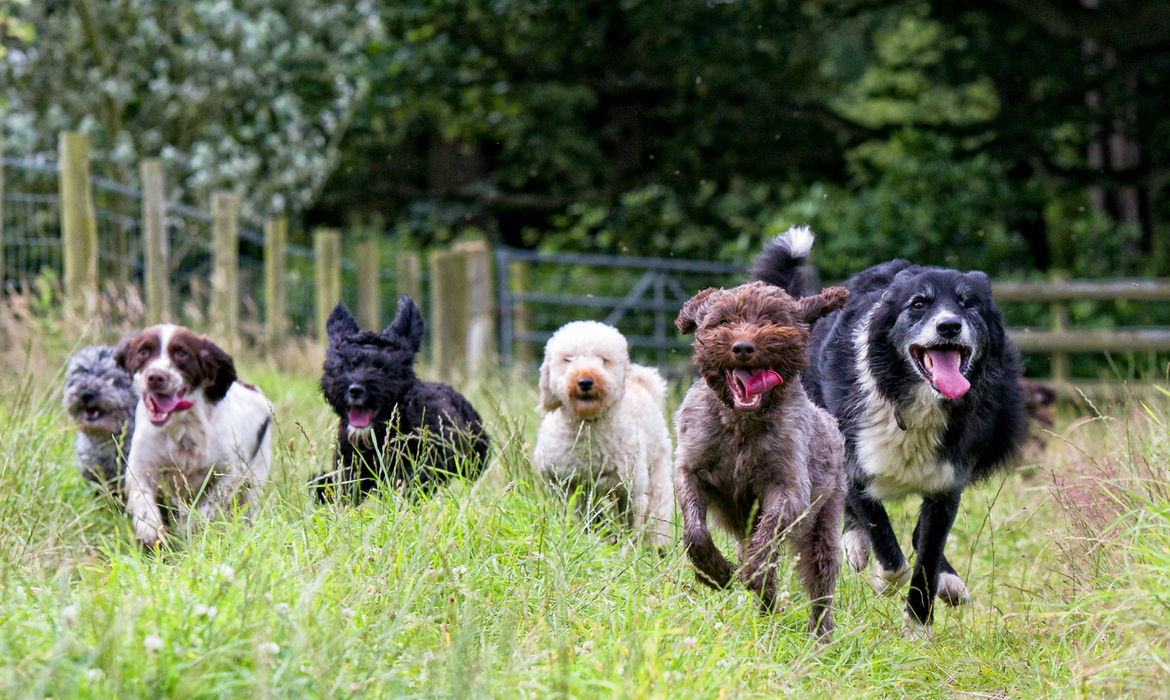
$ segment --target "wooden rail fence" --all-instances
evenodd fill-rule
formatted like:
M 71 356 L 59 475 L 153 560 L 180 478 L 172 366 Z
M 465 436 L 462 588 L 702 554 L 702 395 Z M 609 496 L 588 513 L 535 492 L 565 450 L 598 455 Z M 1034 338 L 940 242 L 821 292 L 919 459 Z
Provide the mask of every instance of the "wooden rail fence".
M 649 311 L 655 315 L 655 335 L 631 340 L 631 344 L 666 349 L 686 345 L 666 326 L 688 292 L 670 274 L 696 272 L 726 274 L 729 280 L 742 278 L 742 267 L 704 261 L 542 253 L 499 248 L 494 256 L 485 241 L 469 241 L 431 252 L 427 258 L 431 285 L 428 319 L 431 360 L 442 373 L 479 374 L 499 348 L 506 365 L 512 357 L 527 362 L 539 356 L 536 346 L 552 331 L 532 329 L 531 305 L 615 309 L 610 315 L 614 322 L 627 312 Z M 1170 302 L 1170 279 L 1144 279 L 1054 280 L 1043 282 L 993 281 L 993 294 L 1000 303 L 1042 303 L 1051 306 L 1049 327 L 1011 328 L 1008 332 L 1023 353 L 1051 355 L 1054 380 L 1069 379 L 1068 355 L 1084 353 L 1170 353 L 1170 327 L 1072 328 L 1069 322 L 1069 304 L 1081 300 Z M 93 310 L 99 281 L 99 254 L 88 136 L 67 132 L 60 134 L 58 163 L 59 209 L 66 306 L 77 313 Z M 148 157 L 141 164 L 141 249 L 147 321 L 154 324 L 173 318 L 168 249 L 166 185 L 162 161 Z M 239 192 L 219 191 L 211 197 L 212 252 L 210 326 L 233 347 L 239 339 L 240 236 Z M 386 320 L 381 301 L 379 276 L 384 266 L 397 270 L 397 290 L 422 303 L 423 262 L 419 252 L 401 251 L 393 261 L 381 261 L 375 238 L 369 235 L 356 244 L 357 316 L 363 328 L 378 329 Z M 624 298 L 576 294 L 571 290 L 541 291 L 528 289 L 527 264 L 554 264 L 643 270 L 647 273 Z M 264 220 L 263 253 L 264 344 L 275 348 L 287 337 L 287 220 L 275 215 Z M 314 231 L 315 314 L 317 339 L 325 340 L 325 319 L 342 295 L 341 234 L 334 229 Z M 4 171 L 0 162 L 0 208 L 3 203 Z M 0 262 L 3 257 L 3 217 L 0 213 Z M 496 342 L 496 320 L 503 336 Z M 191 209 L 172 203 L 176 212 Z
M 1068 355 L 1079 353 L 1170 352 L 1170 327 L 1093 329 L 1077 329 L 1069 327 L 1068 303 L 1085 300 L 1102 301 L 1128 300 L 1147 301 L 1170 301 L 1170 279 L 1141 279 L 1070 280 L 1043 282 L 993 282 L 993 294 L 997 302 L 1038 302 L 1050 304 L 1051 325 L 1049 329 L 1017 328 L 1009 329 L 1010 336 L 1023 353 L 1048 354 L 1052 357 L 1052 379 L 1066 382 L 1069 378 Z

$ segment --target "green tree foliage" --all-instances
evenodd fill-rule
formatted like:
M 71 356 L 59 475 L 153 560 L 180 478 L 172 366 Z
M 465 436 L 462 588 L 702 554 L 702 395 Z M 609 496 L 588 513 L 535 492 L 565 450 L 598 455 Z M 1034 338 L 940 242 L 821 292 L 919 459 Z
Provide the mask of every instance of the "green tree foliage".
M 204 194 L 212 187 L 240 187 L 249 213 L 260 214 L 283 208 L 300 211 L 312 201 L 335 164 L 337 150 L 355 106 L 366 97 L 363 47 L 380 31 L 376 15 L 367 3 L 334 3 L 323 0 L 197 0 L 193 2 L 138 0 L 111 2 L 50 0 L 22 5 L 14 15 L 37 30 L 35 45 L 13 47 L 0 65 L 0 79 L 11 101 L 5 118 L 9 153 L 52 153 L 58 130 L 79 129 L 92 132 L 100 171 L 133 183 L 139 158 L 163 156 L 179 190 Z
M 387 34 L 369 52 L 373 89 L 343 147 L 342 164 L 311 216 L 335 220 L 378 213 L 411 236 L 433 241 L 473 225 L 512 245 L 744 259 L 767 237 L 791 223 L 813 223 L 821 231 L 822 262 L 834 276 L 892 256 L 1005 271 L 1057 266 L 1107 274 L 1157 270 L 1170 251 L 1164 240 L 1170 212 L 1162 202 L 1168 162 L 1170 33 L 1157 28 L 1161 2 L 1100 2 L 1095 7 L 1003 0 L 973 8 L 969 3 L 864 1 L 619 3 L 441 0 L 387 3 L 380 8 Z

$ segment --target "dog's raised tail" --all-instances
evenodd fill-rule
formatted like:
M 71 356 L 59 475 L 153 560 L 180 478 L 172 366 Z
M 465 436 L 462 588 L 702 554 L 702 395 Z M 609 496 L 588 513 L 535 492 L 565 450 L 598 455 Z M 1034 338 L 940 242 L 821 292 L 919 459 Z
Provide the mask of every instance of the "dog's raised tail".
M 768 244 L 756 259 L 750 271 L 751 278 L 782 288 L 793 297 L 799 298 L 805 293 L 805 276 L 801 268 L 809 259 L 814 239 L 814 235 L 809 226 L 798 227 L 794 226 Z
M 626 378 L 627 387 L 631 384 L 639 384 L 649 391 L 658 405 L 665 405 L 667 390 L 667 383 L 657 369 L 631 363 Z

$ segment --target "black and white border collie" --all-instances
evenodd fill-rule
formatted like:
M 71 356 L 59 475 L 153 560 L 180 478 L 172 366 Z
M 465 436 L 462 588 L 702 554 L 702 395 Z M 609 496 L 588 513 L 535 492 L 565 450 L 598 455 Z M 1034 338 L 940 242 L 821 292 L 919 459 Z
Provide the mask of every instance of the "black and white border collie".
M 811 399 L 834 415 L 846 440 L 845 468 L 850 482 L 843 542 L 849 564 L 859 572 L 866 567 L 871 549 L 877 561 L 873 582 L 880 592 L 909 581 L 905 633 L 912 638 L 930 637 L 934 596 L 953 606 L 969 601 L 968 590 L 943 553 L 965 487 L 1011 465 L 1026 436 L 1027 417 L 1019 380 L 1021 367 L 1017 352 L 1007 337 L 986 274 L 914 265 L 901 259 L 866 269 L 843 284 L 850 294 L 846 307 L 816 322 L 810 345 L 810 365 L 802 377 Z M 799 295 L 804 284 L 801 268 L 810 255 L 814 235 L 807 228 L 794 228 L 768 245 L 752 269 L 753 277 Z M 917 557 L 913 571 L 902 553 L 883 503 L 918 494 L 924 500 L 912 538 Z

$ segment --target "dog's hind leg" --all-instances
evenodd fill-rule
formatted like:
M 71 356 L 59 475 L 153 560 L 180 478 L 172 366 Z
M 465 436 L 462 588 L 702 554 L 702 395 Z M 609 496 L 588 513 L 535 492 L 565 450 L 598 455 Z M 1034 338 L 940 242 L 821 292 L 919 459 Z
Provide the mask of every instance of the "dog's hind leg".
M 839 538 L 837 534 L 841 526 L 842 503 L 839 496 L 836 503 L 828 503 L 817 513 L 811 526 L 799 544 L 800 557 L 795 566 L 796 571 L 801 580 L 804 590 L 810 601 L 810 616 L 808 626 L 810 634 L 814 634 L 822 641 L 830 641 L 834 627 L 832 612 L 833 598 L 840 565 Z
M 880 502 L 868 497 L 856 483 L 850 485 L 846 501 L 846 508 L 856 527 L 861 528 L 867 537 L 876 559 L 875 575 L 872 579 L 873 586 L 880 593 L 891 592 L 894 587 L 904 584 L 909 579 L 910 571 L 909 564 L 901 550 L 886 511 Z

